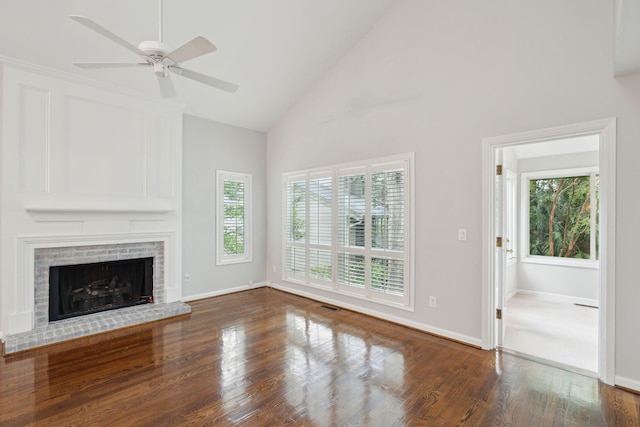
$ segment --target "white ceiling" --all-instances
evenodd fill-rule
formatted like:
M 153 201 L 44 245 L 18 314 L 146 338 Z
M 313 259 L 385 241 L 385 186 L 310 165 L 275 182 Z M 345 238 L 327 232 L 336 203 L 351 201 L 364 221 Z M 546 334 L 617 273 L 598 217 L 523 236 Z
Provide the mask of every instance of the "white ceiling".
M 164 0 L 164 41 L 175 48 L 201 34 L 217 46 L 217 51 L 185 63 L 183 67 L 238 84 L 240 88 L 236 93 L 230 94 L 175 75 L 171 76 L 179 95 L 174 101 L 187 106 L 186 113 L 241 127 L 262 131 L 268 130 L 322 75 L 357 43 L 396 0 Z M 136 62 L 139 58 L 133 53 L 68 18 L 72 14 L 86 16 L 136 46 L 142 40 L 158 40 L 158 0 L 0 0 L 0 56 L 11 58 L 134 90 L 146 96 L 161 99 L 155 77 L 149 68 L 134 68 L 103 70 L 85 70 L 73 66 L 72 62 Z

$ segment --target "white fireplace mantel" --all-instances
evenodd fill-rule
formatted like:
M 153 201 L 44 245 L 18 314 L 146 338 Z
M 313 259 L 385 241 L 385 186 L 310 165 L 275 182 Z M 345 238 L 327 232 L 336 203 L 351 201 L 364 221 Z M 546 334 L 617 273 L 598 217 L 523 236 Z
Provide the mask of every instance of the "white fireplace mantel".
M 160 221 L 165 220 L 168 214 L 174 211 L 173 209 L 160 207 L 156 208 L 94 208 L 84 207 L 70 208 L 42 207 L 26 207 L 25 209 L 30 215 L 35 222 L 77 221 L 116 220 L 122 219 L 129 220 L 135 220 Z

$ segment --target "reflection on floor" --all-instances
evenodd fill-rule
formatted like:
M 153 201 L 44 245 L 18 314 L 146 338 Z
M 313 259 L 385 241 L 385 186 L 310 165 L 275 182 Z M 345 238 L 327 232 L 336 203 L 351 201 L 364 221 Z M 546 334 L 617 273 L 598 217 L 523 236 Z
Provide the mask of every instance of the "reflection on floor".
M 576 305 L 570 302 L 556 300 L 546 296 L 518 294 L 508 301 L 506 315 L 506 327 L 503 348 L 572 367 L 597 373 L 598 365 L 598 309 Z

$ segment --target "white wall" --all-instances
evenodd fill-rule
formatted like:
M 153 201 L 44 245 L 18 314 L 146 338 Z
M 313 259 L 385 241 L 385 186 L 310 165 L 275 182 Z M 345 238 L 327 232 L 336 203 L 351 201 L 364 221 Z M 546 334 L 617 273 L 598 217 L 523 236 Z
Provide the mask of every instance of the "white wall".
M 181 263 L 182 109 L 172 104 L 152 101 L 126 93 L 118 93 L 100 86 L 77 81 L 65 75 L 26 66 L 0 63 L 2 183 L 1 192 L 1 276 L 2 311 L 0 329 L 5 335 L 31 330 L 33 325 L 34 285 L 23 272 L 33 259 L 33 251 L 21 250 L 19 238 L 43 238 L 52 245 L 73 240 L 99 242 L 106 236 L 128 236 L 162 232 L 168 236 L 166 252 L 165 302 L 175 301 L 181 297 L 180 269 Z
M 640 75 L 616 80 L 613 76 L 613 3 L 543 0 L 534 2 L 474 1 L 453 2 L 441 1 L 401 0 L 268 134 L 269 231 L 268 264 L 282 268 L 281 173 L 288 171 L 406 152 L 416 152 L 416 312 L 409 313 L 326 294 L 319 290 L 283 282 L 279 273 L 268 273 L 269 279 L 281 286 L 321 298 L 329 298 L 400 319 L 407 323 L 417 323 L 477 342 L 481 337 L 482 300 L 481 183 L 481 142 L 482 138 L 612 117 L 618 117 L 617 205 L 616 288 L 616 380 L 640 388 L 640 342 L 637 338 L 635 314 L 640 303 L 640 263 L 636 260 L 640 229 L 636 225 L 640 194 L 635 188 L 640 180 L 640 169 L 636 164 L 640 154 Z M 457 228 L 468 229 L 468 242 L 457 242 Z M 428 295 L 438 296 L 438 308 L 428 308 Z
M 538 264 L 519 262 L 517 274 L 517 290 L 522 291 L 566 296 L 575 298 L 577 303 L 583 300 L 590 300 L 589 303 L 596 304 L 599 299 L 599 270 L 595 268 L 573 267 L 554 265 Z
M 183 191 L 183 272 L 190 275 L 190 281 L 184 281 L 183 299 L 189 300 L 216 295 L 240 289 L 247 289 L 249 281 L 257 284 L 265 281 L 266 235 L 266 134 L 226 125 L 193 116 L 184 116 Z M 217 169 L 252 174 L 252 238 L 253 262 L 216 266 L 215 240 L 216 236 L 216 194 L 215 175 Z

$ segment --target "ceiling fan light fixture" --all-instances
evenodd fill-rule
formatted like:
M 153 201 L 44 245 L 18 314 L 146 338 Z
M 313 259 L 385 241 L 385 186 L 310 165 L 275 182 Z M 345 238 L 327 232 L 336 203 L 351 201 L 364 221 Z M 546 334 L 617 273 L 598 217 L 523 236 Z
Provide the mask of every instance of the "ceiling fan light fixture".
M 166 66 L 161 62 L 157 62 L 153 64 L 154 72 L 157 76 L 161 77 L 165 77 L 167 75 L 166 70 Z

